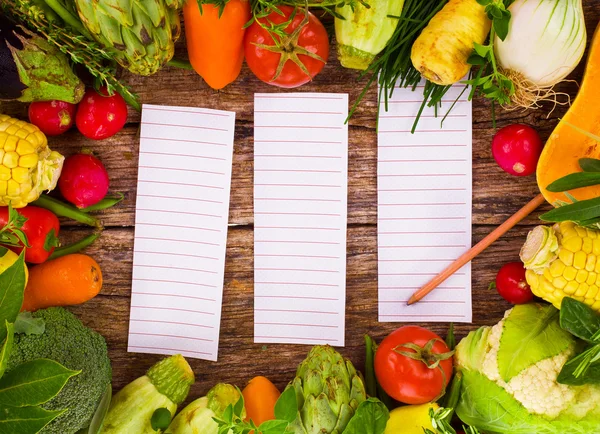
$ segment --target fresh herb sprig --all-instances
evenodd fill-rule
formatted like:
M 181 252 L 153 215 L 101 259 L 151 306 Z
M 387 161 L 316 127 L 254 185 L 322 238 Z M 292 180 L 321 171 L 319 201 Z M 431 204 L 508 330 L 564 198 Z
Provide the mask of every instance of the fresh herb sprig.
M 492 23 L 487 45 L 475 43 L 473 52 L 468 59 L 468 63 L 473 66 L 471 78 L 464 83 L 471 86 L 469 100 L 476 95 L 481 95 L 491 100 L 492 104 L 492 121 L 495 129 L 495 103 L 505 106 L 510 105 L 511 99 L 515 92 L 515 86 L 511 79 L 500 70 L 496 60 L 494 50 L 495 36 L 504 41 L 508 34 L 511 14 L 508 8 L 515 0 L 476 0 L 479 4 L 485 7 L 486 14 Z
M 27 219 L 17 211 L 9 204 L 8 207 L 8 218 L 6 224 L 0 228 L 0 245 L 17 247 L 22 246 L 28 247 L 30 246 L 28 242 L 27 237 L 22 228 Z
M 456 430 L 449 424 L 455 409 L 450 408 L 440 408 L 436 410 L 430 409 L 429 413 L 434 431 L 426 428 L 423 429 L 426 434 L 456 434 Z M 481 434 L 477 428 L 470 426 L 463 426 L 463 431 L 467 434 Z
M 412 46 L 421 31 L 425 27 L 437 12 L 443 8 L 447 1 L 425 0 L 406 0 L 399 16 L 389 18 L 398 19 L 398 24 L 390 40 L 378 58 L 360 75 L 361 79 L 367 77 L 367 81 L 365 86 L 355 102 L 350 112 L 349 119 L 354 114 L 363 99 L 373 84 L 379 83 L 378 110 L 388 110 L 389 100 L 396 88 L 410 88 L 416 90 L 421 81 L 421 74 L 413 66 L 410 57 Z M 425 107 L 434 107 L 437 111 L 443 97 L 451 86 L 443 86 L 427 81 L 423 89 L 423 101 L 412 128 L 412 133 L 416 129 L 420 116 Z
M 60 51 L 69 56 L 73 63 L 84 65 L 100 86 L 105 86 L 109 94 L 118 93 L 133 107 L 137 110 L 141 109 L 138 96 L 128 87 L 118 80 L 116 76 L 116 66 L 113 61 L 113 56 L 111 52 L 83 35 L 72 33 L 61 25 L 47 18 L 45 10 L 30 0 L 0 0 L 0 8 L 8 17 L 44 37 L 51 43 L 58 47 Z

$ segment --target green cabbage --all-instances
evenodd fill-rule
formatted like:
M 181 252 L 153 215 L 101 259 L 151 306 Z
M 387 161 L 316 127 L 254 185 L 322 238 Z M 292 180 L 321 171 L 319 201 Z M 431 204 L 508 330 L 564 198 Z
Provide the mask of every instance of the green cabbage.
M 575 351 L 576 341 L 570 334 L 559 327 L 558 311 L 551 305 L 528 304 L 516 306 L 505 314 L 505 318 L 493 327 L 483 327 L 469 334 L 456 348 L 456 366 L 463 376 L 463 385 L 456 411 L 462 421 L 488 434 L 529 434 L 600 433 L 600 386 L 569 386 L 556 383 L 556 379 L 563 365 Z

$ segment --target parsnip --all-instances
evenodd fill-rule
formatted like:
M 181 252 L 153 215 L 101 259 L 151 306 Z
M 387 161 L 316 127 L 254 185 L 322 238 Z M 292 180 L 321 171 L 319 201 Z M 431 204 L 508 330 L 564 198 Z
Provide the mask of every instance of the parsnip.
M 431 20 L 412 46 L 411 59 L 414 66 L 426 79 L 441 85 L 447 85 L 459 82 L 468 72 L 471 66 L 466 62 L 472 52 L 475 43 L 483 44 L 488 35 L 492 22 L 487 18 L 484 7 L 475 0 L 450 0 Z

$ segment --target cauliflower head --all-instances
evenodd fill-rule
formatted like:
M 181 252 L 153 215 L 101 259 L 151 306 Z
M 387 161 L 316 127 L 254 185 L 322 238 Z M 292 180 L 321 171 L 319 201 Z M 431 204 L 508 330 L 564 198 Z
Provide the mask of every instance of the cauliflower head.
M 463 421 L 488 433 L 542 434 L 559 433 L 600 433 L 600 386 L 570 386 L 557 383 L 557 377 L 564 364 L 575 351 L 576 340 L 559 326 L 559 311 L 550 305 L 527 304 L 517 306 L 506 312 L 504 319 L 492 327 L 483 327 L 469 334 L 456 348 L 456 368 L 463 373 L 463 388 L 456 412 Z

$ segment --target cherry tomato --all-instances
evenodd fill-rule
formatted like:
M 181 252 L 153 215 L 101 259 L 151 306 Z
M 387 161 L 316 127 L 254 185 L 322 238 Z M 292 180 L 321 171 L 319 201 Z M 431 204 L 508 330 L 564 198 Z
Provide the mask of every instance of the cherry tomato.
M 258 19 L 247 29 L 244 41 L 244 45 L 246 61 L 253 73 L 261 80 L 269 84 L 285 88 L 292 88 L 300 86 L 312 80 L 323 68 L 329 55 L 329 41 L 327 31 L 317 17 L 309 12 L 289 6 L 277 6 L 283 15 L 273 11 L 268 17 Z M 292 20 L 285 30 L 288 36 L 280 40 L 280 47 L 277 47 L 269 31 L 262 27 L 259 22 L 268 27 L 270 23 L 277 25 L 287 22 L 293 16 Z
M 76 117 L 76 125 L 79 131 L 85 136 L 91 139 L 98 140 L 107 138 L 113 136 L 122 129 L 126 122 L 127 118 L 127 106 L 123 98 L 116 93 L 109 97 L 104 88 L 101 88 L 101 94 L 92 89 L 87 90 L 82 100 L 79 105 Z
M 492 142 L 492 153 L 496 161 L 503 170 L 508 173 L 517 176 L 526 176 L 535 172 L 542 150 L 543 145 L 539 136 L 535 129 L 527 125 L 519 124 L 513 124 L 500 129 L 495 135 Z
M 499 294 L 507 301 L 513 304 L 522 304 L 530 302 L 533 298 L 533 294 L 526 280 L 526 270 L 521 262 L 511 262 L 504 265 L 499 271 L 496 277 L 496 287 Z
M 32 102 L 29 107 L 28 112 L 29 121 L 40 129 L 46 136 L 55 136 L 63 133 L 70 129 L 74 122 L 77 106 L 67 102 L 54 100 L 50 101 Z
M 404 326 L 393 332 L 384 339 L 378 348 L 375 357 L 375 370 L 378 381 L 387 394 L 396 400 L 408 404 L 423 404 L 434 400 L 442 395 L 451 378 L 453 372 L 452 353 L 446 344 L 438 335 L 427 329 L 417 326 Z

